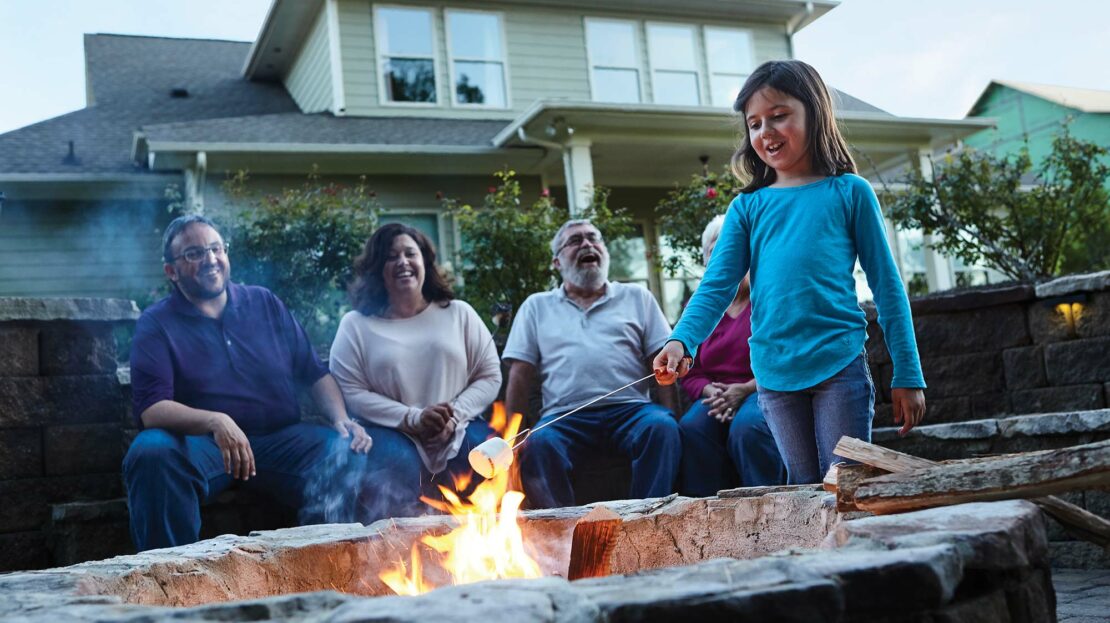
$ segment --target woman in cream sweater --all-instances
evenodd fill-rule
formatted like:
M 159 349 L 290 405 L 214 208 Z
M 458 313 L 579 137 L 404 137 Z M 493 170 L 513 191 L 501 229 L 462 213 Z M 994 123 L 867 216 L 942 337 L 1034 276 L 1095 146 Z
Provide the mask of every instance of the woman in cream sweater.
M 451 477 L 469 472 L 467 452 L 495 433 L 479 416 L 496 397 L 502 380 L 498 356 L 489 331 L 471 306 L 457 299 L 438 270 L 435 252 L 427 236 L 412 227 L 397 223 L 381 226 L 367 242 L 363 253 L 355 260 L 355 280 L 350 289 L 354 309 L 343 317 L 330 353 L 330 368 L 343 393 L 349 413 L 363 421 L 372 439 L 370 489 L 363 494 L 369 519 L 423 514 L 427 508 L 418 498 L 423 495 L 439 499 L 438 484 L 451 485 Z

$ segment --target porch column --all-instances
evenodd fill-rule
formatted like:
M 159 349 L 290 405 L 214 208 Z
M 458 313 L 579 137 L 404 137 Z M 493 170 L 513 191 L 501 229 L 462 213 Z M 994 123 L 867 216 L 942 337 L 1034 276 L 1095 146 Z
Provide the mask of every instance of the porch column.
M 951 260 L 934 249 L 934 242 L 939 240 L 940 236 L 926 234 L 923 238 L 923 251 L 927 282 L 929 291 L 933 292 L 952 288 L 955 284 Z M 920 173 L 927 179 L 931 179 L 933 175 L 933 169 L 931 156 L 932 150 L 928 147 L 922 147 L 917 150 L 916 157 L 916 164 Z
M 571 138 L 567 142 L 563 151 L 564 175 L 566 181 L 569 213 L 572 217 L 578 217 L 591 202 L 594 189 L 591 149 L 591 140 L 582 138 Z
M 194 166 L 184 169 L 184 206 L 187 211 L 198 214 L 204 214 L 204 189 L 206 181 L 206 174 L 207 166 L 206 151 L 197 152 Z

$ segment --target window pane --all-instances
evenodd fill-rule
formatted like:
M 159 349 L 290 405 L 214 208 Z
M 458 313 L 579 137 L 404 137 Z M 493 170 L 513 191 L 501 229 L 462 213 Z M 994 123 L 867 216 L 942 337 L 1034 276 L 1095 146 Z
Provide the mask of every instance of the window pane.
M 646 282 L 649 276 L 649 266 L 646 253 L 646 247 L 641 226 L 635 225 L 637 232 L 628 237 L 608 241 L 607 245 L 610 255 L 610 273 L 612 279 L 623 282 L 638 281 Z
M 710 85 L 713 105 L 721 107 L 732 107 L 746 77 L 745 76 L 726 74 L 714 74 L 710 76 Z
M 663 282 L 662 307 L 667 320 L 673 324 L 677 322 L 686 304 L 699 284 L 699 280 L 691 279 L 665 279 Z
M 433 60 L 393 59 L 385 60 L 383 71 L 386 77 L 387 93 L 390 101 L 401 102 L 436 102 L 434 71 Z
M 612 69 L 596 69 L 593 75 L 595 100 L 602 102 L 625 103 L 640 103 L 640 97 L 638 71 L 634 70 Z
M 501 63 L 475 62 L 455 62 L 456 86 L 455 84 L 456 99 L 457 103 L 483 104 L 491 106 L 506 107 L 502 67 Z
M 380 217 L 379 224 L 384 225 L 390 223 L 401 223 L 409 226 L 425 234 L 431 241 L 435 247 L 440 261 L 442 261 L 443 251 L 439 244 L 439 236 L 437 215 L 430 213 L 408 214 L 399 214 L 383 213 Z
M 433 56 L 432 35 L 432 16 L 429 11 L 416 9 L 394 8 L 382 8 L 377 14 L 382 23 L 378 35 L 382 37 L 381 48 L 384 54 L 391 56 Z
M 502 52 L 500 20 L 498 15 L 485 13 L 475 13 L 451 11 L 447 13 L 452 56 L 459 57 L 502 61 L 503 57 Z
M 711 71 L 741 74 L 749 74 L 753 68 L 751 37 L 748 31 L 707 28 L 705 32 L 708 63 Z
M 661 104 L 697 106 L 701 103 L 698 91 L 697 74 L 689 72 L 656 71 L 654 75 L 654 93 L 655 103 Z
M 668 69 L 692 71 L 696 71 L 696 60 L 693 31 L 691 27 L 663 25 L 649 25 L 647 30 L 650 55 L 653 68 L 660 69 Z
M 603 22 L 586 21 L 588 47 L 590 54 L 591 62 L 596 66 L 619 67 L 638 67 L 633 25 L 628 23 L 601 21 Z

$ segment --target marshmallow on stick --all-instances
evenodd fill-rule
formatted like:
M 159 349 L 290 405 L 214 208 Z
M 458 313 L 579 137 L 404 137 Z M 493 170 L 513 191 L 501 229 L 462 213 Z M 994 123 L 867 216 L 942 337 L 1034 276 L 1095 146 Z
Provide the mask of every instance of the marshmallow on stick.
M 514 459 L 513 447 L 506 440 L 499 437 L 492 437 L 470 451 L 468 457 L 471 467 L 481 476 L 488 479 L 507 471 L 512 464 Z

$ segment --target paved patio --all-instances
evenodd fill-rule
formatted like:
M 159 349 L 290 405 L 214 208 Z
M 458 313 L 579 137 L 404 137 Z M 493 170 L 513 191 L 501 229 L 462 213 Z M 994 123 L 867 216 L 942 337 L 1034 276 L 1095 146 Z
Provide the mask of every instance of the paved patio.
M 1057 595 L 1057 614 L 1059 623 L 1105 623 L 1110 620 L 1110 570 L 1101 569 L 1092 570 L 1052 569 L 1053 584 Z

